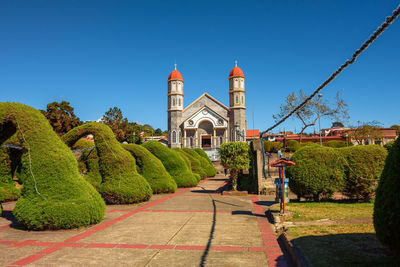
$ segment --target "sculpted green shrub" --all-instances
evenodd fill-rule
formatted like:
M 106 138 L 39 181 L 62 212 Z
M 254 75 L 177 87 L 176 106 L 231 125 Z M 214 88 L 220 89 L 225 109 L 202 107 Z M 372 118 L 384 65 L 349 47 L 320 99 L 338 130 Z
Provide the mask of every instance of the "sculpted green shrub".
M 275 142 L 267 141 L 263 141 L 264 151 L 267 152 L 271 153 L 275 153 L 284 146 L 282 142 Z
M 145 148 L 139 145 L 135 144 L 126 144 L 122 146 L 133 155 L 136 160 L 136 164 L 138 168 L 138 172 L 147 179 L 154 193 L 166 193 L 175 192 L 177 188 L 176 183 L 171 176 L 167 171 L 163 165 L 161 161 Z
M 214 167 L 210 168 L 210 164 L 209 163 L 206 159 L 202 157 L 196 152 L 192 149 L 188 148 L 182 148 L 183 152 L 188 156 L 192 164 L 192 171 L 195 173 L 199 174 L 202 180 L 203 179 L 209 177 L 209 175 L 213 175 Z
M 388 247 L 392 250 L 394 255 L 400 255 L 400 233 L 399 229 L 400 221 L 400 148 L 400 137 L 394 143 L 386 159 L 385 164 L 376 192 L 376 197 L 374 205 L 374 211 L 373 218 L 377 237 L 381 243 Z
M 201 160 L 201 165 L 206 173 L 207 175 L 207 177 L 213 177 L 216 175 L 217 171 L 214 166 L 212 162 L 206 153 L 200 148 L 195 148 L 197 149 L 190 149 L 196 152 L 198 154 L 209 163 L 207 164 L 206 165 L 204 160 Z
M 329 147 L 335 148 L 339 148 L 346 147 L 349 145 L 350 146 L 352 146 L 352 144 L 350 141 L 348 145 L 346 145 L 348 144 L 344 141 L 333 140 L 325 142 L 324 141 L 323 145 Z
M 198 181 L 192 172 L 188 167 L 183 159 L 178 152 L 171 149 L 156 141 L 150 141 L 141 145 L 148 150 L 161 161 L 166 169 L 169 173 L 174 179 L 178 187 L 189 187 L 196 186 Z
M 187 166 L 192 172 L 195 177 L 196 177 L 197 181 L 199 181 L 203 178 L 200 174 L 200 172 L 204 175 L 202 176 L 206 176 L 206 174 L 200 168 L 200 162 L 195 159 L 188 154 L 181 149 L 183 148 L 171 148 L 176 151 L 177 151 L 184 160 Z
M 240 171 L 248 169 L 250 165 L 249 152 L 249 144 L 242 142 L 231 142 L 229 143 L 223 143 L 220 147 L 220 155 L 221 163 L 225 168 L 229 168 L 231 176 L 233 190 L 237 190 L 237 178 Z
M 21 190 L 16 187 L 16 183 L 13 179 L 17 168 L 20 164 L 21 156 L 21 152 L 16 150 L 0 146 L 0 202 L 10 201 L 17 200 L 20 196 Z
M 114 134 L 108 126 L 102 123 L 94 122 L 90 122 L 77 127 L 71 130 L 62 137 L 63 141 L 69 146 L 73 146 L 80 138 L 89 134 L 93 134 L 98 158 L 99 171 L 102 178 L 101 183 L 97 188 L 98 191 L 107 202 L 111 204 L 126 204 L 147 201 L 152 195 L 152 190 L 146 179 L 137 172 L 135 161 L 134 157 L 127 151 L 122 146 L 116 139 Z
M 300 197 L 311 198 L 318 202 L 322 197 L 328 197 L 337 191 L 342 191 L 344 184 L 344 170 L 345 160 L 337 150 L 332 148 L 317 145 L 313 146 L 305 146 L 294 153 L 290 160 L 297 164 L 287 168 L 286 174 L 289 179 L 289 186 L 291 191 Z
M 72 147 L 72 149 L 89 149 L 91 150 L 86 150 L 82 151 L 78 159 L 78 165 L 80 172 L 83 176 L 83 178 L 87 180 L 91 185 L 97 189 L 100 185 L 102 183 L 102 179 L 99 168 L 99 158 L 97 154 L 97 150 L 95 147 L 95 143 L 94 141 L 83 138 L 80 138 Z M 92 150 L 90 148 L 94 147 Z
M 339 149 L 340 153 L 344 156 L 347 161 L 345 165 L 345 181 L 344 194 L 351 198 L 367 200 L 373 197 L 382 171 L 384 167 L 384 163 L 387 155 L 386 149 L 377 145 L 362 145 L 358 146 L 343 148 Z
M 286 143 L 286 149 L 284 149 L 288 152 L 295 152 L 299 149 L 300 149 L 301 146 L 299 142 L 295 140 L 288 140 Z
M 0 145 L 12 137 L 25 148 L 21 158 L 21 167 L 18 171 L 18 175 L 24 183 L 21 197 L 19 198 L 13 211 L 15 218 L 24 226 L 29 229 L 39 230 L 46 229 L 65 229 L 86 226 L 101 221 L 105 212 L 105 204 L 96 190 L 80 176 L 74 156 L 70 149 L 63 143 L 53 130 L 46 118 L 37 110 L 25 105 L 16 103 L 0 103 Z

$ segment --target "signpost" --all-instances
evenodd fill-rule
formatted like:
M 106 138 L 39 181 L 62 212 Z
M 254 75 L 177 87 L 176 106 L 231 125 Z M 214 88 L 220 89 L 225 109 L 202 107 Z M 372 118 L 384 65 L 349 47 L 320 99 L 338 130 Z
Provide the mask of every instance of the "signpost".
M 279 178 L 275 179 L 276 189 L 277 198 L 278 198 L 281 204 L 280 205 L 280 212 L 281 214 L 285 214 L 285 202 L 289 202 L 289 198 L 286 199 L 285 196 L 287 194 L 288 197 L 288 188 L 289 179 L 285 178 L 285 170 L 287 166 L 291 166 L 296 164 L 295 163 L 286 159 L 282 158 L 281 158 L 269 164 L 269 166 L 279 168 Z

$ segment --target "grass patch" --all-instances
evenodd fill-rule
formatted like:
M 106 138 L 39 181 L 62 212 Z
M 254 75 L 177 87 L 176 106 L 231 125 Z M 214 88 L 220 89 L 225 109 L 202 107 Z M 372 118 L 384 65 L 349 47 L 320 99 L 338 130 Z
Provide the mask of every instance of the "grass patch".
M 286 203 L 286 210 L 292 214 L 284 219 L 286 221 L 290 221 L 294 222 L 301 221 L 313 221 L 323 219 L 329 219 L 333 220 L 337 219 L 360 218 L 372 218 L 373 210 L 373 203 L 365 203 L 343 202 L 301 202 L 295 203 Z M 274 210 L 279 210 L 279 204 L 275 204 L 273 207 Z
M 302 251 L 311 266 L 399 266 L 399 261 L 390 254 L 389 250 L 382 246 L 377 240 L 373 224 L 338 224 L 340 225 L 316 226 L 306 226 L 292 227 L 288 229 L 289 236 Z

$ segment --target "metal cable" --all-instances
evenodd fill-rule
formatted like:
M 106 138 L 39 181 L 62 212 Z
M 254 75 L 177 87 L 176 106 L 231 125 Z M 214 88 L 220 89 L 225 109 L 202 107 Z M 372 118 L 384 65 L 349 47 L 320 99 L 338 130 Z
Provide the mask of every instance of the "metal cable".
M 400 5 L 392 12 L 392 16 L 386 17 L 386 19 L 368 39 L 363 43 L 361 47 L 354 52 L 350 60 L 348 60 L 343 64 L 326 80 L 307 98 L 299 105 L 295 108 L 279 121 L 272 126 L 266 130 L 260 133 L 260 139 L 262 139 L 263 134 L 267 133 L 278 126 L 290 117 L 296 112 L 303 107 L 317 94 L 325 87 L 337 77 L 342 71 L 350 65 L 354 63 L 359 55 L 367 49 L 389 26 L 400 14 Z

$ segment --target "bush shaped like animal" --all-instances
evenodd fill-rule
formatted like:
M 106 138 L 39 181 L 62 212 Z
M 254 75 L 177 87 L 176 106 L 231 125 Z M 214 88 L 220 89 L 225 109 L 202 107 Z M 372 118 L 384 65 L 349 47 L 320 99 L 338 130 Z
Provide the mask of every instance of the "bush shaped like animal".
M 89 134 L 93 135 L 99 160 L 98 164 L 102 180 L 101 184 L 97 188 L 98 192 L 100 193 L 107 203 L 114 204 L 127 204 L 147 201 L 152 195 L 152 190 L 146 179 L 137 172 L 134 158 L 129 152 L 125 150 L 115 137 L 111 129 L 106 124 L 95 122 L 90 122 L 77 127 L 71 130 L 62 137 L 63 141 L 69 146 L 73 146 L 80 138 Z
M 288 178 L 290 178 L 289 185 L 291 191 L 298 195 L 298 197 L 312 198 L 316 201 L 318 201 L 323 197 L 330 197 L 335 191 L 342 191 L 344 184 L 344 170 L 345 160 L 337 149 L 315 145 L 310 146 L 306 146 L 295 152 L 291 158 L 291 160 L 297 164 L 287 168 L 286 173 Z
M 165 168 L 174 179 L 178 187 L 189 187 L 196 186 L 198 181 L 192 172 L 187 166 L 184 160 L 177 151 L 171 149 L 156 141 L 150 141 L 141 145 L 148 150 L 160 160 L 163 164 Z
M 387 150 L 384 148 L 377 145 L 361 145 L 357 146 L 344 148 L 339 149 L 339 152 L 343 155 L 347 162 L 345 166 L 345 181 L 344 194 L 351 198 L 357 199 L 368 200 L 372 198 L 375 193 L 381 173 L 384 167 L 384 163 L 387 155 Z
M 197 149 L 191 149 L 194 151 L 198 154 L 209 163 L 206 165 L 203 159 L 201 162 L 201 164 L 203 168 L 207 175 L 207 177 L 213 177 L 216 175 L 217 171 L 213 165 L 212 161 L 210 159 L 206 153 L 200 148 L 195 148 Z
M 132 156 L 136 159 L 136 164 L 138 171 L 142 176 L 146 178 L 152 189 L 154 193 L 168 193 L 175 192 L 177 188 L 176 182 L 167 171 L 160 160 L 156 157 L 149 151 L 145 148 L 139 145 L 135 144 L 126 144 L 122 146 L 133 155 Z
M 4 143 L 12 136 L 23 146 L 24 150 L 21 159 L 21 168 L 18 174 L 23 182 L 22 196 L 19 198 L 13 211 L 15 218 L 24 226 L 29 229 L 39 230 L 48 229 L 65 229 L 81 227 L 100 222 L 105 214 L 105 204 L 96 190 L 80 176 L 74 156 L 70 149 L 63 143 L 53 130 L 46 118 L 37 110 L 25 105 L 17 103 L 0 103 L 0 144 Z
M 400 233 L 399 229 L 400 221 L 400 145 L 400 137 L 393 144 L 385 161 L 385 165 L 380 179 L 378 184 L 374 206 L 374 210 L 373 219 L 377 237 L 379 241 L 392 250 L 394 255 L 400 255 Z

